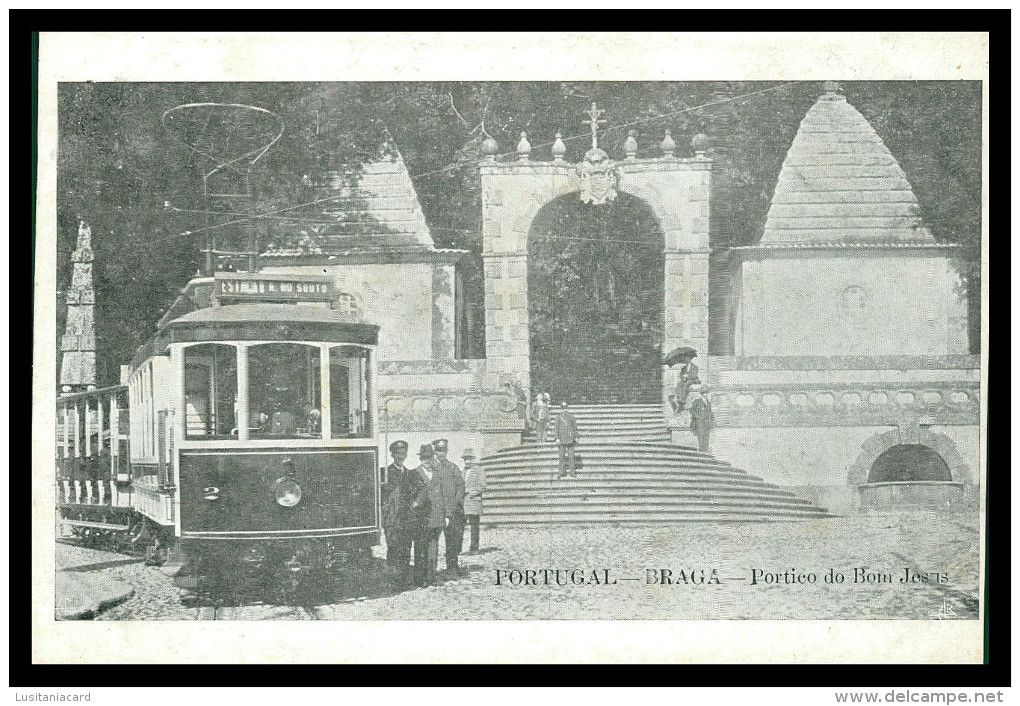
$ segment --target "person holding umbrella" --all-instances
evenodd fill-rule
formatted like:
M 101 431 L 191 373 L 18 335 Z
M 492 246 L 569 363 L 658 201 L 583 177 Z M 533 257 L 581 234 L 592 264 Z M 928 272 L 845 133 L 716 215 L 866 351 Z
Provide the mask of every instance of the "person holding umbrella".
M 680 412 L 684 410 L 692 385 L 699 384 L 698 366 L 692 362 L 698 353 L 692 348 L 686 346 L 675 349 L 667 356 L 664 362 L 667 366 L 672 367 L 677 364 L 682 364 L 678 375 L 674 395 L 669 395 L 669 400 L 674 412 Z

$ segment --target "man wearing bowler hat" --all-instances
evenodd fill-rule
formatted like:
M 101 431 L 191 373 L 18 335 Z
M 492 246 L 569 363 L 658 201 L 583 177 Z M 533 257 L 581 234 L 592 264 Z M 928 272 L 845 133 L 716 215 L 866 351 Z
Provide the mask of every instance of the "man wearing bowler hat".
M 446 515 L 443 475 L 434 464 L 434 451 L 431 444 L 423 444 L 418 453 L 421 463 L 418 467 L 406 475 L 402 490 L 406 490 L 410 501 L 409 510 L 412 528 L 414 561 L 414 579 L 417 587 L 426 587 L 435 584 L 438 558 L 438 543 L 439 535 L 449 521 Z
M 448 439 L 437 439 L 431 443 L 435 453 L 435 466 L 442 479 L 447 521 L 444 528 L 445 555 L 447 572 L 455 576 L 460 575 L 459 556 L 462 548 L 464 527 L 466 520 L 464 512 L 465 485 L 461 469 L 454 463 L 448 460 Z

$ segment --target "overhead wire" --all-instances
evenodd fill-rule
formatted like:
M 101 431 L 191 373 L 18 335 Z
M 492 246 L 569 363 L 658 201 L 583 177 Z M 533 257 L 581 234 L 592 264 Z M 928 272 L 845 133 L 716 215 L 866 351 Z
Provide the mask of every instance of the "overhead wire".
M 705 108 L 750 98 L 787 87 L 798 82 L 791 81 L 756 91 L 698 105 L 664 114 L 636 120 L 606 128 L 603 133 L 665 119 Z M 244 217 L 218 224 L 187 230 L 178 234 L 181 236 L 188 236 L 207 231 L 253 220 L 266 218 L 315 205 L 351 197 L 347 196 L 331 196 Z M 456 169 L 478 166 L 476 162 L 458 162 L 439 169 L 422 172 L 408 176 L 412 180 Z M 590 137 L 590 132 L 560 138 L 565 142 Z M 513 157 L 517 155 L 516 150 L 493 156 L 499 158 Z M 547 142 L 532 146 L 533 148 L 551 146 L 555 142 Z M 222 212 L 209 211 L 211 214 L 222 215 Z
M 757 91 L 703 104 L 664 114 L 636 120 L 630 122 L 612 126 L 599 131 L 605 133 L 667 118 L 701 109 L 752 97 L 783 88 L 796 83 L 792 81 Z M 453 163 L 443 168 L 411 175 L 411 180 L 468 166 L 475 166 L 475 163 Z M 560 138 L 564 143 L 579 139 L 591 137 L 591 132 Z M 516 157 L 518 154 L 516 150 L 493 155 L 498 158 Z M 556 142 L 554 141 L 532 145 L 532 149 L 552 146 Z

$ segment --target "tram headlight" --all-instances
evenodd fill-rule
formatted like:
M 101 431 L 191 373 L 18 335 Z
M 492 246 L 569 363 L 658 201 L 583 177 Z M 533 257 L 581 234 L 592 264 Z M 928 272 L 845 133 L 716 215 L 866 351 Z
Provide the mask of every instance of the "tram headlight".
M 283 507 L 294 507 L 299 503 L 302 497 L 302 490 L 299 484 L 291 477 L 285 476 L 278 479 L 274 484 L 273 489 L 276 502 Z

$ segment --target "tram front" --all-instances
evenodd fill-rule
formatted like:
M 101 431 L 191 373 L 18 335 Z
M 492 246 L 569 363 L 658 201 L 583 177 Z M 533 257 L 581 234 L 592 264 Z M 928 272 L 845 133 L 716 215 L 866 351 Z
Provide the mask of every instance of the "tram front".
M 378 326 L 356 321 L 332 307 L 329 279 L 218 274 L 212 281 L 211 304 L 168 321 L 161 331 L 174 381 L 175 472 L 179 508 L 176 532 L 193 573 L 202 574 L 231 565 L 295 574 L 314 568 L 330 570 L 367 555 L 380 538 L 379 473 L 374 373 Z

